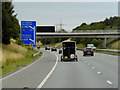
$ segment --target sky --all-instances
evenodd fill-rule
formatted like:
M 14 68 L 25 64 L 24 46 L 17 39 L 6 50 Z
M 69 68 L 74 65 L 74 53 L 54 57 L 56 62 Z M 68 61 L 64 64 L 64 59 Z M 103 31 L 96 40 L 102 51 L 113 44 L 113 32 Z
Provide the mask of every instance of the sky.
M 105 20 L 107 18 L 115 16 L 118 16 L 118 4 L 117 0 L 114 2 L 111 0 L 111 2 L 39 2 L 32 2 L 29 0 L 29 2 L 19 2 L 19 0 L 17 2 L 14 0 L 13 4 L 14 6 L 15 13 L 17 13 L 17 17 L 19 21 L 19 24 L 22 21 L 36 21 L 37 23 L 37 25 L 54 25 L 56 26 L 56 30 L 59 30 L 60 28 L 59 23 L 60 25 L 60 21 L 63 25 L 62 28 L 69 32 L 74 28 L 77 26 L 78 26 L 83 23 L 85 23 L 89 24 L 93 22 L 97 22 Z M 74 0 L 76 1 L 78 0 Z
M 120 0 L 12 0 L 15 2 L 119 2 Z

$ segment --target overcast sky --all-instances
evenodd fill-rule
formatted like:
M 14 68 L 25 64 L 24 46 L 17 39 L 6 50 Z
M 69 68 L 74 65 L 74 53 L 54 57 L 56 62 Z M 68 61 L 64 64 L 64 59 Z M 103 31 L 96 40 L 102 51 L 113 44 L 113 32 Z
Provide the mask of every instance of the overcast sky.
M 14 9 L 18 15 L 17 18 L 19 19 L 20 23 L 21 21 L 32 20 L 37 22 L 37 25 L 55 25 L 57 26 L 57 30 L 59 29 L 59 25 L 56 24 L 60 24 L 60 19 L 64 25 L 63 24 L 63 29 L 70 31 L 77 26 L 84 22 L 88 24 L 93 22 L 97 22 L 103 20 L 112 16 L 118 16 L 118 0 L 114 0 L 117 2 L 113 2 L 113 0 L 110 0 L 112 2 L 40 2 L 41 0 L 38 2 L 30 2 L 34 0 L 29 0 L 29 2 L 22 2 L 17 2 L 14 0 L 13 5 L 15 6 Z M 83 1 L 87 1 L 89 0 L 85 0 Z M 107 0 L 105 0 L 103 1 L 109 1 Z M 26 1 L 28 0 L 23 0 Z M 20 0 L 16 0 L 18 1 Z M 96 0 L 92 0 L 94 1 Z M 54 0 L 51 0 L 52 1 Z M 69 0 L 70 1 L 72 0 Z M 82 0 L 79 0 L 80 1 Z
M 12 0 L 15 2 L 119 2 L 120 0 Z

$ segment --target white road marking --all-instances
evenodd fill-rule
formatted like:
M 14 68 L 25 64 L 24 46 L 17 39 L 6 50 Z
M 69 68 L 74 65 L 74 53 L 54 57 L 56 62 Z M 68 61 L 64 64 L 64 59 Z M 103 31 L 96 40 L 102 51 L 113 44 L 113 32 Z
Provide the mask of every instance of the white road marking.
M 47 80 L 51 75 L 55 69 L 58 63 L 58 56 L 55 54 L 57 58 L 56 62 L 52 69 L 48 74 L 38 86 L 37 88 L 42 88 L 42 87 L 45 83 Z M 36 88 L 36 90 L 37 90 L 37 89 Z
M 95 69 L 95 67 L 92 67 L 92 69 Z
M 3 80 L 12 76 L 23 70 L 24 70 L 29 67 L 33 65 L 35 63 L 39 61 L 39 60 L 36 61 L 23 68 L 9 75 L 5 77 L 1 78 Z M 43 54 L 40 58 L 44 56 L 44 52 Z M 32 59 L 32 56 L 31 57 Z
M 90 65 L 90 63 L 87 64 Z
M 111 85 L 112 85 L 112 81 L 111 83 L 108 79 L 106 82 Z
M 99 74 L 102 72 L 97 72 Z

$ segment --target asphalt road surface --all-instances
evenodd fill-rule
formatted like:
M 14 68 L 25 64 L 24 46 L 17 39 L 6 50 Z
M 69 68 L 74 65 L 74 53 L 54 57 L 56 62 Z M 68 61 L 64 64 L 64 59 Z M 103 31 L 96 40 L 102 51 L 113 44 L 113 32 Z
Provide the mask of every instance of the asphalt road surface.
M 35 88 L 39 87 L 44 88 L 117 88 L 118 86 L 118 56 L 116 56 L 104 54 L 95 53 L 95 56 L 83 56 L 83 54 L 81 51 L 77 51 L 78 59 L 79 59 L 78 62 L 60 62 L 60 54 L 57 53 L 59 52 L 52 52 L 48 50 L 49 51 L 44 51 L 42 48 L 43 53 L 44 53 L 42 57 L 41 57 L 36 61 L 25 68 L 24 68 L 16 73 L 11 75 L 4 78 L 3 77 L 2 84 L 3 88 L 22 88 L 26 86 L 30 88 Z M 53 68 L 54 66 L 54 70 L 52 70 Z M 58 58 L 58 62 L 57 60 Z

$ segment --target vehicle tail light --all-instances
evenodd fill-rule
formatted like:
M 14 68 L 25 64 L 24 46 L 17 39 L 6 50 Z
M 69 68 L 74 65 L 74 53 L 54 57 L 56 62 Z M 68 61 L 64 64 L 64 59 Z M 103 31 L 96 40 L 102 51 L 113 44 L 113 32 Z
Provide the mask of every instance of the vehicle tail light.
M 77 54 L 76 57 L 77 59 Z
M 63 55 L 61 55 L 61 60 L 63 57 Z
M 93 52 L 93 50 L 90 51 Z
M 87 50 L 84 50 L 84 52 L 87 52 Z

